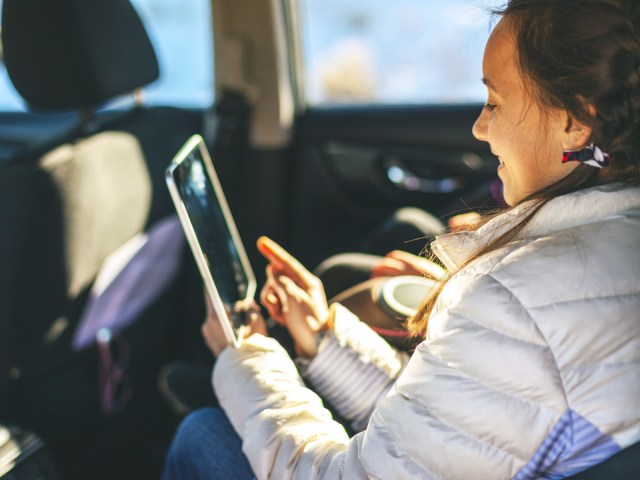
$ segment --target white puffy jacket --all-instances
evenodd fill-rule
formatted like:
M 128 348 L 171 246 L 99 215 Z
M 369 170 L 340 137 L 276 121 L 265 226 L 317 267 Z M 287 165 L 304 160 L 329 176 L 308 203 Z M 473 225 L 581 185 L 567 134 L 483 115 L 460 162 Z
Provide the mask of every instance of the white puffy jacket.
M 368 397 L 373 411 L 366 430 L 349 439 L 342 427 L 331 419 L 318 397 L 304 386 L 292 361 L 274 340 L 254 335 L 239 349 L 226 348 L 214 368 L 214 386 L 221 403 L 243 441 L 243 448 L 258 478 L 388 479 L 419 478 L 485 479 L 559 478 L 584 469 L 640 439 L 640 188 L 609 184 L 556 198 L 543 207 L 515 241 L 470 263 L 451 279 L 442 292 L 429 322 L 426 340 L 420 344 L 405 367 L 403 357 L 389 348 L 378 350 L 377 338 L 345 310 L 334 307 L 333 331 L 322 340 L 319 354 L 309 367 L 314 382 L 325 383 L 329 377 L 344 384 L 328 395 L 335 398 Z M 483 243 L 511 225 L 527 206 L 521 206 L 493 220 L 477 231 L 439 237 L 431 247 L 451 271 Z M 393 386 L 388 392 L 379 381 L 371 394 L 365 379 L 385 375 Z M 336 361 L 335 349 L 347 352 Z M 349 418 L 355 418 L 363 412 L 353 411 Z

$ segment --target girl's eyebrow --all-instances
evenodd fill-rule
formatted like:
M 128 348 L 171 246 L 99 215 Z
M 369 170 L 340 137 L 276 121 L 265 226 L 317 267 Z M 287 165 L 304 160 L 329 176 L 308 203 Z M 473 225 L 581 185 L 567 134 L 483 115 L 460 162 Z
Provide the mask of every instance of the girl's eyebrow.
M 498 93 L 498 91 L 495 86 L 488 78 L 484 77 L 481 80 L 483 84 L 484 84 L 490 89 L 497 93 Z

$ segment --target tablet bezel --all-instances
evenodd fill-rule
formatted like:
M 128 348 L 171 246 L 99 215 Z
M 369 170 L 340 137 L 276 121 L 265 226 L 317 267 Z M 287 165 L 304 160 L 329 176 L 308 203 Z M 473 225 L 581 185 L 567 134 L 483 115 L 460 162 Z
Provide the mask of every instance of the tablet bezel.
M 234 221 L 214 167 L 203 139 L 200 135 L 193 135 L 177 153 L 165 173 L 167 185 L 193 254 L 215 313 L 220 320 L 220 324 L 227 340 L 236 347 L 240 345 L 246 325 L 242 325 L 236 332 L 233 327 L 233 323 L 220 296 L 207 262 L 174 177 L 175 172 L 194 150 L 199 150 L 207 175 L 208 181 L 210 181 L 240 260 L 241 265 L 248 283 L 245 298 L 241 300 L 250 305 L 254 298 L 256 290 L 256 280 Z

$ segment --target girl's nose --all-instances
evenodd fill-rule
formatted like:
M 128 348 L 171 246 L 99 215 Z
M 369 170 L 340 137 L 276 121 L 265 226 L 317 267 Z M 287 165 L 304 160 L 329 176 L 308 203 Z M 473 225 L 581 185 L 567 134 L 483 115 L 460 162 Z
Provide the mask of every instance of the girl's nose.
M 487 113 L 485 109 L 483 110 L 477 119 L 472 128 L 472 133 L 476 139 L 487 142 L 487 129 L 488 121 L 487 117 L 488 117 Z

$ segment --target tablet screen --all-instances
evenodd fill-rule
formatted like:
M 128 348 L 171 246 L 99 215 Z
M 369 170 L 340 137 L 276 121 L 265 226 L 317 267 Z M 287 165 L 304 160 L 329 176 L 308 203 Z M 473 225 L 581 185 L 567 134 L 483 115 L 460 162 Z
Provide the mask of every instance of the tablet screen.
M 223 207 L 220 198 L 222 194 L 216 196 L 216 189 L 211 179 L 201 151 L 203 147 L 199 145 L 189 150 L 173 169 L 172 173 L 173 181 L 178 192 L 192 228 L 220 299 L 229 312 L 236 310 L 236 306 L 247 299 L 250 282 L 229 225 L 232 221 L 225 202 Z M 235 329 L 240 328 L 241 316 L 231 316 Z M 229 218 L 225 219 L 225 210 Z M 215 174 L 211 166 L 211 173 Z M 216 178 L 216 185 L 220 188 Z

